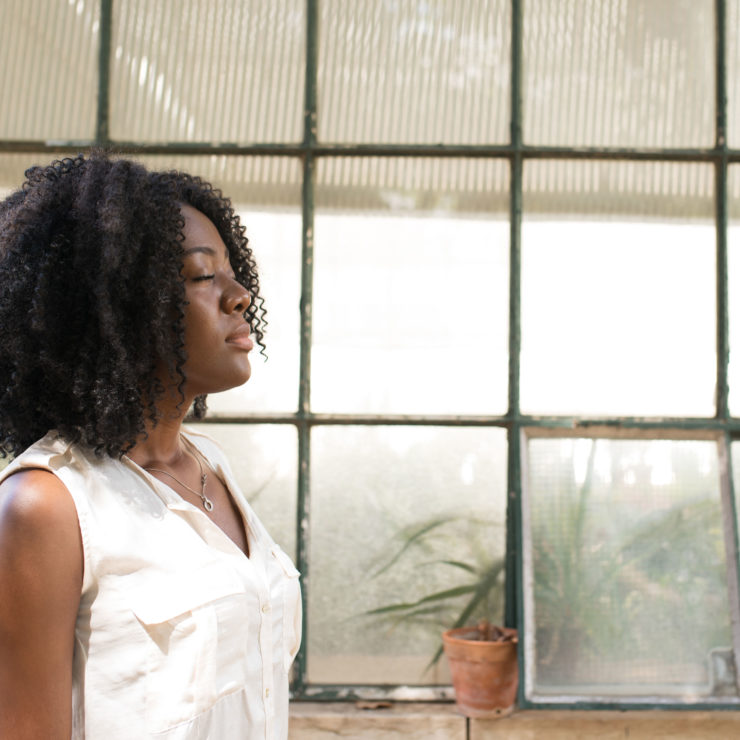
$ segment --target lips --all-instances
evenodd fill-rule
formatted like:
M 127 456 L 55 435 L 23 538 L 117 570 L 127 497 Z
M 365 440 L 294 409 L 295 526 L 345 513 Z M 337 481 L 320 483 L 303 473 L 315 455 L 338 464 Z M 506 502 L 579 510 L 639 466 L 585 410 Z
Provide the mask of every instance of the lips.
M 251 337 L 251 328 L 249 324 L 244 324 L 226 338 L 226 342 L 237 346 L 247 351 L 253 350 L 254 343 Z

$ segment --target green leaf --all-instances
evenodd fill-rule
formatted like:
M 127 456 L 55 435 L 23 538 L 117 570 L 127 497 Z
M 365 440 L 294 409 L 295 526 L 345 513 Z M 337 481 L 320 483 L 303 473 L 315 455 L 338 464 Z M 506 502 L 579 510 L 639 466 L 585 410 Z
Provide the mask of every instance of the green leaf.
M 473 575 L 477 575 L 477 571 L 474 567 L 467 563 L 461 561 L 445 560 L 437 561 L 440 564 L 444 564 L 461 569 Z
M 376 578 L 384 573 L 392 567 L 408 549 L 430 532 L 450 522 L 458 517 L 441 517 L 436 519 L 426 522 L 409 534 L 405 531 L 401 534 L 406 538 L 401 548 L 393 555 L 389 561 L 372 575 L 372 578 Z
M 366 615 L 374 615 L 385 614 L 405 610 L 411 610 L 423 604 L 433 602 L 444 600 L 475 592 L 476 590 L 476 584 L 457 587 L 426 596 L 415 602 L 401 603 L 378 608 L 365 612 Z
M 460 561 L 443 559 L 439 560 L 426 561 L 419 564 L 419 567 L 426 567 L 442 565 L 448 565 L 465 571 L 473 575 L 478 575 L 478 570 L 471 564 Z

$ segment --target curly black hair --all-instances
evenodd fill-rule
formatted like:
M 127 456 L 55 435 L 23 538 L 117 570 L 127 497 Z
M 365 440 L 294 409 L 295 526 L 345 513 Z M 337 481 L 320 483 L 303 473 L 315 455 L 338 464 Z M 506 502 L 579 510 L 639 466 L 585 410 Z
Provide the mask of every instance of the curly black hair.
M 17 454 L 54 428 L 66 438 L 89 445 L 102 455 L 121 456 L 145 431 L 146 422 L 158 423 L 157 403 L 166 391 L 155 368 L 164 364 L 181 389 L 185 379 L 184 313 L 185 293 L 181 270 L 184 219 L 179 208 L 184 202 L 202 212 L 213 222 L 228 249 L 236 277 L 253 298 L 245 314 L 262 349 L 265 314 L 254 257 L 230 200 L 205 180 L 179 171 L 153 172 L 135 162 L 99 151 L 27 169 L 23 186 L 0 203 L 0 455 Z M 206 411 L 203 397 L 196 400 L 194 413 L 198 418 Z

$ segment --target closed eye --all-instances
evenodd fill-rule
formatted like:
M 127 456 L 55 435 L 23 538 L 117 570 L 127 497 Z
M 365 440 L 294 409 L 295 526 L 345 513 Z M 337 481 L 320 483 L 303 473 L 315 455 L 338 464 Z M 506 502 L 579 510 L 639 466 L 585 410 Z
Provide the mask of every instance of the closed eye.
M 195 282 L 205 281 L 210 280 L 215 278 L 215 274 L 209 274 L 205 275 L 197 276 L 191 279 L 194 281 Z

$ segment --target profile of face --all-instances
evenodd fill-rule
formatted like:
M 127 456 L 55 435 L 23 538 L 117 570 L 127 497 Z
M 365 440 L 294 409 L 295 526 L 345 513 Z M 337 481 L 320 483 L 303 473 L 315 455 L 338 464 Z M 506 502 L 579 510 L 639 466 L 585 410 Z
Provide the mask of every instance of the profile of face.
M 185 350 L 188 357 L 183 369 L 186 395 L 198 395 L 218 392 L 241 385 L 249 379 L 251 371 L 248 355 L 254 345 L 251 336 L 251 328 L 244 315 L 251 301 L 250 294 L 236 279 L 230 262 L 228 250 L 214 224 L 203 213 L 188 205 L 183 205 L 180 210 L 184 219 L 183 265 L 181 273 L 185 282 Z

